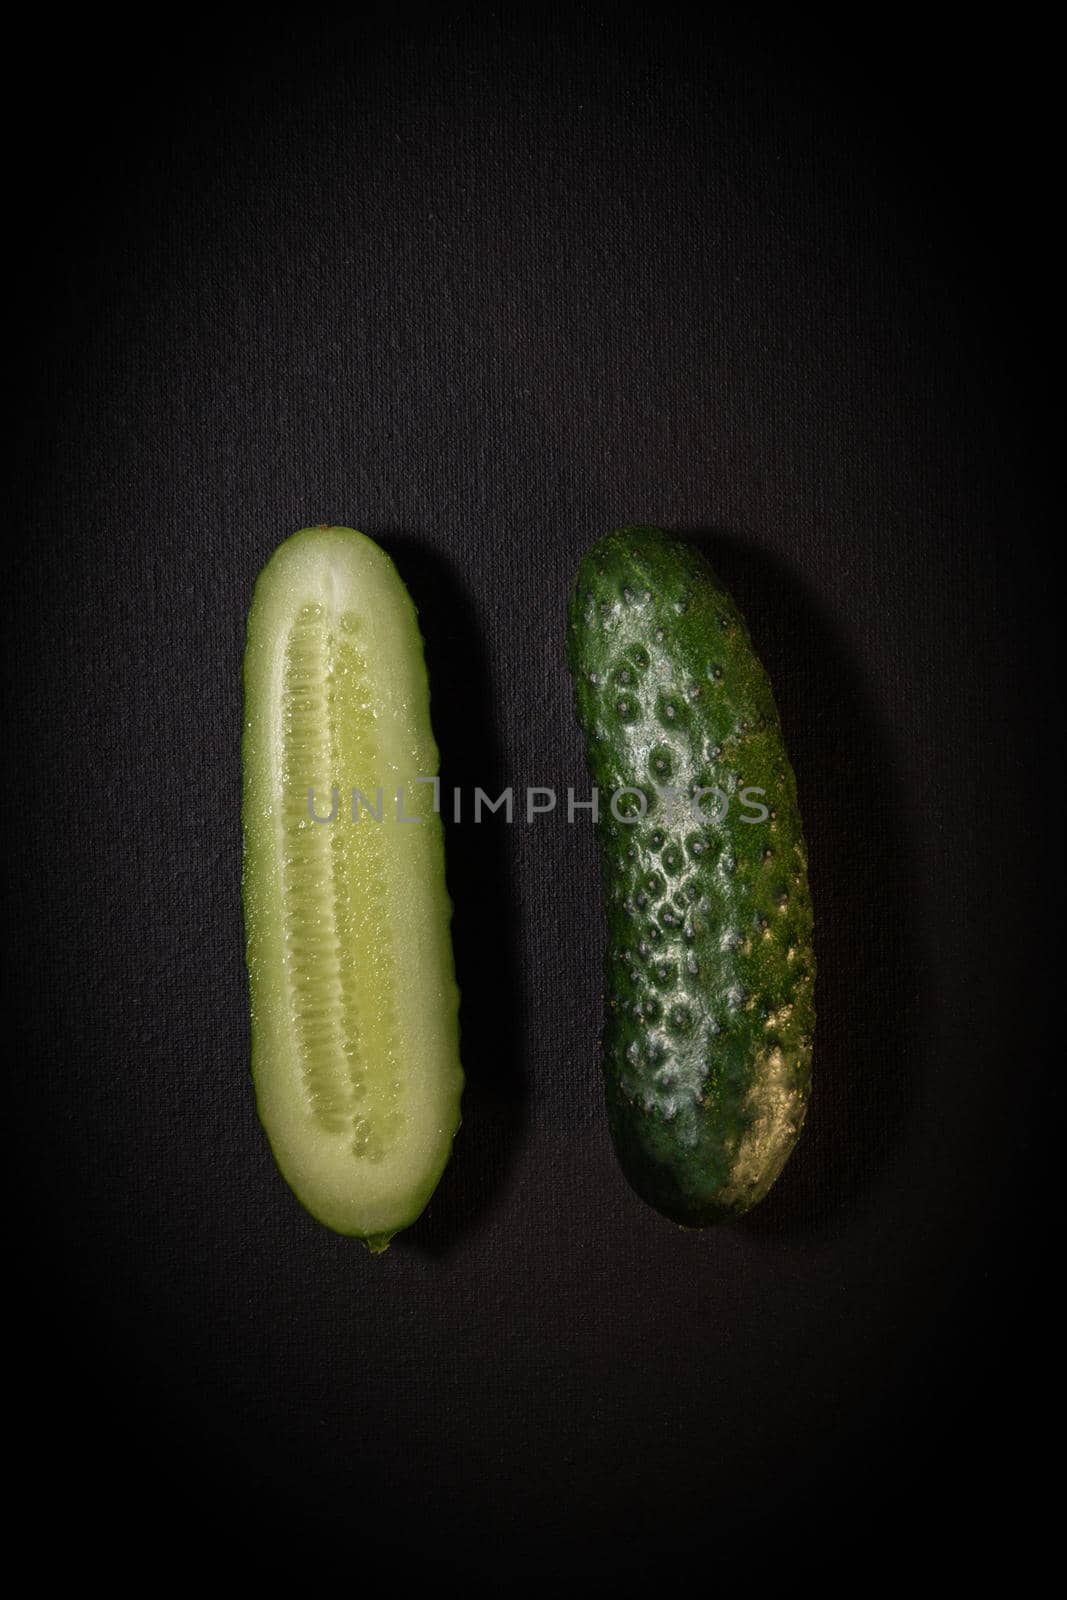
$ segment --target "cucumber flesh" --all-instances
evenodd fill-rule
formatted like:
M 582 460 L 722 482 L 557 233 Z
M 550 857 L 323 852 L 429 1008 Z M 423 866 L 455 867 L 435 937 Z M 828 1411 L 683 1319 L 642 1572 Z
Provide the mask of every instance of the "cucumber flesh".
M 442 831 L 430 781 L 438 770 L 422 644 L 413 604 L 391 561 L 373 541 L 349 528 L 314 528 L 296 533 L 278 548 L 257 580 L 249 618 L 244 664 L 243 881 L 252 1030 L 252 1069 L 258 1111 L 282 1174 L 304 1206 L 325 1225 L 379 1249 L 420 1214 L 446 1165 L 459 1119 L 463 1079 L 458 1050 L 458 995 L 454 975 Z

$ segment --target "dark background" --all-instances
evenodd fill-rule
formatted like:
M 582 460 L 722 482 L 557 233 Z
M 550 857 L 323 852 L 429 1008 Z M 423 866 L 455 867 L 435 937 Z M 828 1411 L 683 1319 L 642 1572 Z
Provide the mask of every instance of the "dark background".
M 1058 840 L 1047 683 L 1057 607 L 1040 555 L 1050 443 L 1041 385 L 1051 285 L 1042 40 L 937 38 L 897 23 L 889 37 L 688 23 L 662 8 L 631 22 L 580 9 L 527 21 L 447 7 L 431 25 L 411 11 L 368 13 L 335 33 L 195 26 L 156 38 L 71 24 L 28 40 L 8 84 L 16 477 L 6 563 L 9 730 L 19 766 L 8 781 L 12 1172 L 10 1407 L 27 1425 L 10 1448 L 34 1511 L 54 1526 L 44 1551 L 114 1571 L 145 1538 L 160 1571 L 296 1560 L 306 1576 L 455 1569 L 513 1588 L 520 1578 L 610 1574 L 617 1585 L 695 1552 L 709 1583 L 735 1563 L 760 1584 L 807 1565 L 838 1575 L 1029 1545 L 1042 1524 L 1032 1454 L 1053 1397 L 1050 1317 L 1039 1287 L 1042 1069 L 1061 1053 L 1049 954 Z M 775 684 L 807 821 L 820 964 L 815 1101 L 801 1146 L 773 1195 L 741 1226 L 684 1234 L 638 1203 L 614 1167 L 602 1113 L 597 1056 L 602 928 L 594 845 L 587 825 L 451 827 L 448 842 L 468 1092 L 454 1158 L 425 1216 L 379 1260 L 312 1223 L 276 1175 L 251 1097 L 239 895 L 240 661 L 250 585 L 276 543 L 307 522 L 355 524 L 391 551 L 421 612 L 446 783 L 585 785 L 562 651 L 564 593 L 582 547 L 621 520 L 651 520 L 696 538 L 736 593 Z

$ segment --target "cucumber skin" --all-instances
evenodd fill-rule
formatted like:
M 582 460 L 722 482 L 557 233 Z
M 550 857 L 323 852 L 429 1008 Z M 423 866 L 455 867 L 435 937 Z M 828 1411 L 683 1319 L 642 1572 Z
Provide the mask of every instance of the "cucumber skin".
M 652 527 L 626 527 L 598 540 L 581 561 L 568 603 L 567 655 L 591 778 L 600 795 L 598 834 L 607 907 L 606 1000 L 602 1053 L 610 1133 L 623 1172 L 635 1192 L 665 1216 L 684 1226 L 700 1227 L 741 1215 L 767 1194 L 796 1143 L 809 1101 L 814 1020 L 813 916 L 794 774 L 787 758 L 771 689 L 738 609 L 699 552 Z M 725 821 L 696 824 L 684 802 L 692 784 L 721 789 L 730 799 Z M 649 800 L 647 815 L 634 824 L 616 822 L 607 802 L 623 786 L 642 788 Z M 668 821 L 667 784 L 683 791 L 676 817 Z M 737 790 L 749 786 L 767 791 L 742 807 Z M 742 821 L 759 803 L 771 813 L 764 822 Z

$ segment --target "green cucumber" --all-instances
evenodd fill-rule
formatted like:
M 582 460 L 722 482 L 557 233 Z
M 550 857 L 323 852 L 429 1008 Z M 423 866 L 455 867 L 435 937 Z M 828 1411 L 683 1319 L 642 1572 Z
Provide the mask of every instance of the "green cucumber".
M 327 1227 L 379 1249 L 422 1212 L 448 1160 L 459 1119 L 463 1077 L 458 1054 L 458 1009 L 440 819 L 433 806 L 437 753 L 430 726 L 428 684 L 415 608 L 389 557 L 368 538 L 350 529 L 321 527 L 297 532 L 277 549 L 256 581 L 244 659 L 245 715 L 243 746 L 243 889 L 251 1011 L 252 1069 L 257 1108 L 281 1173 L 306 1209 Z
M 597 825 L 607 905 L 606 1008 L 602 1045 L 609 1127 L 620 1165 L 633 1190 L 669 1219 L 694 1228 L 741 1215 L 767 1194 L 795 1145 L 809 1100 L 814 1019 L 813 917 L 796 789 L 769 683 L 736 606 L 697 550 L 651 527 L 626 527 L 602 538 L 582 559 L 568 606 L 568 663 L 599 809 Z

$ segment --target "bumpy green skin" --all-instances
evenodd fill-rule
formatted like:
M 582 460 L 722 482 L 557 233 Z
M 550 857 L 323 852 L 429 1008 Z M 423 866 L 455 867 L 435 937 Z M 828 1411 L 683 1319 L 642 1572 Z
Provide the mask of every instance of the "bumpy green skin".
M 795 1144 L 808 1104 L 814 1022 L 812 909 L 794 775 L 786 755 L 771 689 L 738 610 L 699 552 L 651 527 L 626 527 L 604 537 L 583 558 L 569 601 L 568 655 L 591 776 L 600 796 L 599 838 L 607 903 L 606 1007 L 603 1052 L 609 1123 L 618 1158 L 630 1185 L 654 1208 L 684 1226 L 699 1227 L 740 1215 L 766 1195 Z M 642 790 L 648 806 L 641 818 L 637 796 L 617 798 L 616 809 L 629 820 L 616 821 L 608 801 L 623 787 Z M 694 786 L 723 792 L 703 798 L 699 822 L 689 807 Z

